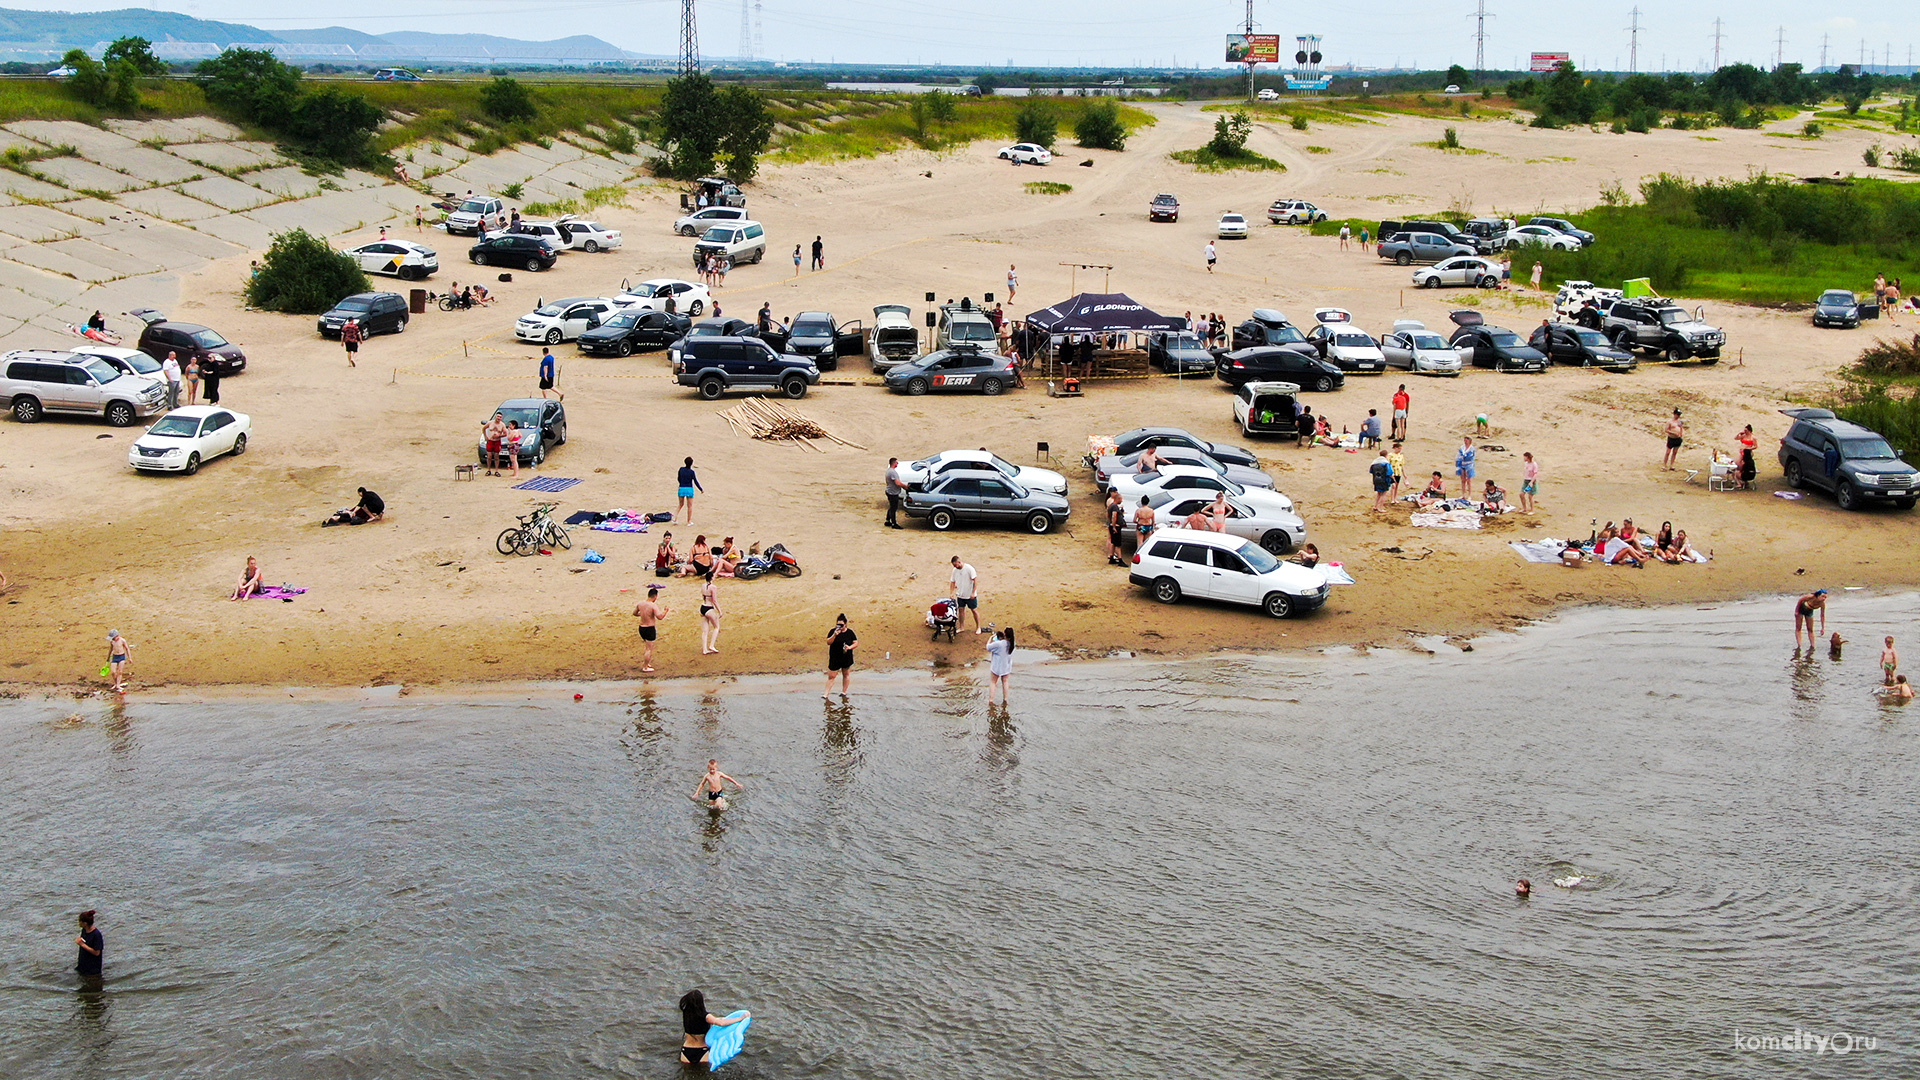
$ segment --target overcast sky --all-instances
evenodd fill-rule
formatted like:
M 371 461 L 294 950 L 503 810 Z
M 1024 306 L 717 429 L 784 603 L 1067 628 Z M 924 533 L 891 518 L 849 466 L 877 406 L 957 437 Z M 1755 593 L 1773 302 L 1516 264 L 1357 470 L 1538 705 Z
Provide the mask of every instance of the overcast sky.
M 1209 0 L 761 0 L 761 55 L 779 60 L 986 65 L 1221 65 L 1225 36 L 1244 21 L 1244 2 Z M 1724 18 L 1722 58 L 1772 66 L 1780 27 L 1785 27 L 1784 58 L 1811 68 L 1819 64 L 1824 34 L 1830 63 L 1859 62 L 1862 38 L 1878 64 L 1891 44 L 1893 64 L 1904 65 L 1920 39 L 1920 10 L 1903 3 L 1820 3 L 1761 0 L 1721 3 L 1686 0 L 1641 0 L 1639 70 L 1695 70 L 1711 65 L 1715 17 Z M 400 30 L 483 32 L 535 40 L 588 33 L 635 52 L 670 54 L 677 50 L 678 0 L 329 0 L 326 17 L 289 16 L 289 7 L 246 0 L 158 0 L 145 6 L 273 29 L 341 25 L 372 33 Z M 1327 62 L 1441 68 L 1453 63 L 1474 66 L 1473 0 L 1354 0 L 1307 13 L 1305 5 L 1255 0 L 1257 32 L 1281 34 L 1287 55 L 1297 34 L 1320 33 Z M 1487 65 L 1511 69 L 1533 51 L 1567 51 L 1581 68 L 1627 69 L 1632 2 L 1487 0 Z M 740 52 L 741 0 L 699 0 L 702 54 L 729 57 Z M 106 10 L 128 6 L 128 0 L 61 0 L 62 10 Z

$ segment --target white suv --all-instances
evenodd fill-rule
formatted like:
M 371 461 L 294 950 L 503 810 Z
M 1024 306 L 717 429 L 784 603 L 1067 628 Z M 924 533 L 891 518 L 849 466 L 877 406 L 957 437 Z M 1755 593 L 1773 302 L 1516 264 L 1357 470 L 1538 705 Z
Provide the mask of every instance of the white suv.
M 37 423 L 47 412 L 103 416 L 112 427 L 128 427 L 139 417 L 165 411 L 165 390 L 158 380 L 130 374 L 102 357 L 47 350 L 21 350 L 0 356 L 0 398 L 19 423 Z
M 1231 534 L 1175 528 L 1156 529 L 1145 545 L 1134 554 L 1129 573 L 1130 583 L 1149 589 L 1156 600 L 1171 605 L 1188 596 L 1259 607 L 1277 619 L 1321 607 L 1330 589 L 1324 574 L 1297 564 L 1281 562 L 1256 542 Z
M 691 237 L 702 235 L 711 225 L 744 221 L 749 218 L 745 207 L 723 206 L 711 206 L 681 217 L 674 222 L 673 229 L 679 235 Z
M 506 207 L 499 199 L 489 196 L 469 196 L 458 209 L 449 215 L 444 224 L 446 232 L 450 235 L 471 235 L 477 238 L 488 232 L 505 228 L 508 222 Z
M 1311 224 L 1315 222 L 1327 220 L 1327 214 L 1308 201 L 1281 199 L 1271 204 L 1267 212 L 1268 219 L 1274 224 Z

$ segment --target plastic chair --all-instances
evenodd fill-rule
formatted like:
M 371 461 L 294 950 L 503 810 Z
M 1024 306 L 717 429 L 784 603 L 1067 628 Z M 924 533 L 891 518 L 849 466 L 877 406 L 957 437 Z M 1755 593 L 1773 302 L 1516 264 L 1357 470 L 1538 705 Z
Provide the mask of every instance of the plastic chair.
M 1737 461 L 1725 460 L 1715 457 L 1709 463 L 1709 477 L 1707 483 L 1709 491 L 1728 491 L 1737 490 L 1740 485 Z

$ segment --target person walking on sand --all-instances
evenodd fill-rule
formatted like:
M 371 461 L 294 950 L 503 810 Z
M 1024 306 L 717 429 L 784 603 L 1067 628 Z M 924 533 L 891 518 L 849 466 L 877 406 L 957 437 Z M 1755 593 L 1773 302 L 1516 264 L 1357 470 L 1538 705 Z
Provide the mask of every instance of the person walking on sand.
M 1804 626 L 1809 652 L 1815 647 L 1814 616 L 1818 613 L 1820 626 L 1819 633 L 1824 635 L 1826 631 L 1825 619 L 1828 591 L 1823 588 L 1799 597 L 1795 604 L 1794 614 L 1795 636 L 1795 650 L 1799 649 L 1800 635 Z
M 974 567 L 962 561 L 958 555 L 953 555 L 950 561 L 952 569 L 950 580 L 955 600 L 960 609 L 971 612 L 976 634 L 981 633 L 978 611 L 978 574 Z M 956 626 L 961 621 L 957 617 Z
M 1535 512 L 1534 499 L 1537 489 L 1539 466 L 1531 452 L 1523 452 L 1522 482 L 1520 491 L 1519 506 L 1522 513 L 1531 514 Z
M 884 526 L 896 529 L 902 528 L 897 519 L 900 506 L 907 489 L 904 479 L 900 476 L 898 457 L 889 457 L 885 479 L 885 494 L 887 502 L 887 509 Z
M 744 791 L 744 786 L 738 780 L 720 770 L 716 759 L 708 759 L 707 768 L 696 788 L 693 798 L 697 801 L 704 801 L 711 810 L 720 811 L 728 808 L 724 790 L 726 784 L 731 784 L 736 791 Z
M 1388 507 L 1388 501 L 1393 484 L 1393 467 L 1387 450 L 1381 449 L 1375 461 L 1369 466 L 1374 488 L 1374 512 L 1385 512 Z
M 1109 565 L 1121 566 L 1127 565 L 1123 555 L 1122 540 L 1126 517 L 1126 512 L 1123 495 L 1116 487 L 1109 490 L 1106 508 L 1109 549 Z
M 659 621 L 668 616 L 670 610 L 658 600 L 659 586 L 649 585 L 645 599 L 636 604 L 633 614 L 638 620 L 638 632 L 643 645 L 643 673 L 654 672 L 654 657 Z
M 1007 300 L 1010 302 L 1014 299 L 1017 291 L 1018 281 L 1017 268 L 1011 263 L 1006 275 L 1007 289 Z
M 684 511 L 686 519 L 685 524 L 692 525 L 693 502 L 696 492 L 704 492 L 693 466 L 694 462 L 692 456 L 687 456 L 677 474 L 678 503 L 675 515 L 676 522 L 680 513 Z
M 1474 481 L 1477 451 L 1475 450 L 1471 436 L 1463 436 L 1462 447 L 1456 452 L 1455 471 L 1461 483 L 1461 499 L 1471 499 L 1473 494 L 1472 487 Z
M 113 680 L 111 691 L 115 693 L 125 693 L 126 672 L 130 663 L 131 644 L 117 630 L 110 630 L 108 638 L 109 650 L 107 665 Z
M 1880 661 L 1883 672 L 1883 684 L 1891 687 L 1895 682 L 1899 660 L 1895 645 L 1895 639 L 1891 634 L 1884 638 L 1885 646 L 1881 655 Z
M 699 612 L 702 623 L 702 642 L 701 651 L 703 655 L 720 653 L 717 644 L 720 633 L 721 612 L 715 579 L 718 569 L 717 561 L 705 569 Z
M 557 361 L 549 347 L 543 346 L 538 368 L 538 383 L 542 398 L 545 399 L 551 390 L 559 401 L 564 401 L 564 394 L 557 389 Z
M 1392 397 L 1392 409 L 1390 439 L 1405 441 L 1407 437 L 1407 426 L 1410 398 L 1405 384 L 1400 384 L 1397 390 Z
M 1680 409 L 1676 407 L 1665 426 L 1666 447 L 1663 459 L 1663 469 L 1670 471 L 1674 468 L 1678 453 L 1684 442 L 1685 427 Z
M 987 645 L 990 678 L 988 704 L 992 704 L 996 689 L 1003 707 L 1007 702 L 1007 690 L 1012 668 L 1011 654 L 1014 648 L 1014 632 L 1012 628 L 1003 628 L 996 631 L 994 638 Z
M 76 970 L 81 979 L 90 982 L 98 982 L 103 976 L 104 936 L 95 926 L 97 911 L 90 909 L 78 914 L 79 933 L 74 942 L 79 949 Z
M 357 319 L 349 318 L 341 329 L 341 339 L 348 362 L 350 367 L 357 367 L 356 360 L 363 334 Z
M 827 634 L 828 660 L 824 698 L 830 699 L 836 673 L 840 680 L 840 693 L 843 698 L 848 695 L 849 689 L 850 670 L 854 661 L 854 651 L 857 644 L 857 635 L 849 624 L 847 615 L 841 612 Z
M 1209 240 L 1205 246 L 1204 251 L 1204 255 L 1207 268 L 1210 274 L 1214 272 L 1217 259 L 1217 251 L 1216 246 L 1213 240 Z
M 1532 290 L 1536 292 L 1541 291 L 1544 271 L 1543 265 L 1540 262 L 1536 261 L 1531 270 L 1530 279 Z
M 811 246 L 811 269 L 816 271 L 825 269 L 823 238 L 817 235 Z
M 796 278 L 800 274 L 803 260 L 802 247 L 800 244 L 796 244 L 792 257 L 793 264 Z

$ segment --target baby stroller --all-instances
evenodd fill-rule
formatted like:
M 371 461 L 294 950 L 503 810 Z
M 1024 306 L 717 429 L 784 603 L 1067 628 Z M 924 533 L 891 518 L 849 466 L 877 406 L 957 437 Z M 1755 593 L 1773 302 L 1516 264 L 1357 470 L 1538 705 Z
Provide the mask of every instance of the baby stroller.
M 931 604 L 925 621 L 932 631 L 931 640 L 938 640 L 943 633 L 950 643 L 954 641 L 959 622 L 957 602 L 951 598 L 937 600 Z

